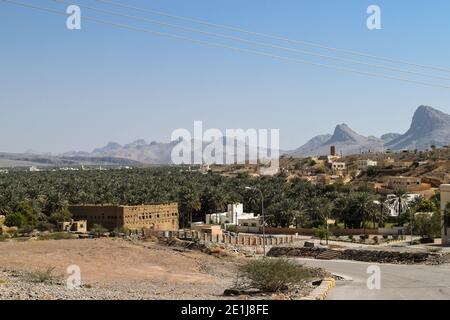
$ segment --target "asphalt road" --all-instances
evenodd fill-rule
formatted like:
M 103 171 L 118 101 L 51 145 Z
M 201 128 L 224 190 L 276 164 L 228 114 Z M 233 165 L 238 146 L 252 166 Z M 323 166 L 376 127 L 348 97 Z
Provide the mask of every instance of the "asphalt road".
M 437 266 L 415 265 L 374 264 L 368 263 L 348 261 L 328 261 L 305 259 L 295 259 L 305 265 L 324 268 L 333 273 L 346 277 L 346 280 L 337 282 L 337 286 L 329 294 L 327 299 L 332 300 L 450 300 L 450 264 Z M 367 285 L 367 281 L 371 274 L 367 273 L 368 267 L 374 265 L 378 266 L 380 271 L 380 288 L 370 290 Z

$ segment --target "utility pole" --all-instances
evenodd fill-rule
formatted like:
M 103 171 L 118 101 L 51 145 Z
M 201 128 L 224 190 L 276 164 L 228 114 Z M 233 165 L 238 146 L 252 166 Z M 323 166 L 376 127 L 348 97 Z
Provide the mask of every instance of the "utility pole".
M 262 192 L 259 188 L 251 187 L 245 187 L 245 189 L 250 190 L 254 190 L 259 191 L 261 198 L 261 203 L 262 219 L 262 223 L 263 241 L 263 252 L 264 258 L 266 255 L 266 245 L 265 226 L 265 221 L 264 202 L 264 197 Z

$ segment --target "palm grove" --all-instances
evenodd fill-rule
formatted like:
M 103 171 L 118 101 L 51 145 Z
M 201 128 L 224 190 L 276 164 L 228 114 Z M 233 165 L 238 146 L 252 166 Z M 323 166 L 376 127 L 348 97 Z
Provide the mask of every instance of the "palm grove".
M 52 230 L 57 222 L 71 218 L 67 209 L 70 204 L 103 204 L 132 205 L 174 202 L 179 202 L 180 226 L 188 226 L 191 221 L 203 221 L 206 214 L 224 211 L 228 203 L 242 202 L 247 212 L 261 213 L 261 198 L 259 193 L 253 190 L 258 189 L 263 192 L 268 225 L 275 227 L 324 228 L 330 218 L 335 220 L 335 227 L 360 229 L 368 227 L 383 226 L 388 222 L 402 225 L 409 220 L 411 211 L 424 212 L 436 212 L 434 220 L 422 219 L 421 227 L 427 229 L 426 233 L 436 233 L 436 227 L 432 225 L 438 216 L 438 197 L 434 197 L 431 201 L 420 199 L 399 218 L 393 219 L 388 217 L 386 208 L 382 205 L 384 198 L 367 189 L 356 189 L 347 185 L 337 184 L 325 186 L 315 185 L 299 179 L 287 180 L 285 176 L 251 178 L 246 175 L 231 178 L 212 173 L 206 174 L 184 170 L 178 166 L 146 169 L 66 172 L 59 171 L 27 172 L 16 171 L 0 176 L 0 215 L 5 215 L 7 226 L 15 226 L 24 231 L 36 229 L 41 230 Z M 248 185 L 256 189 L 247 191 Z

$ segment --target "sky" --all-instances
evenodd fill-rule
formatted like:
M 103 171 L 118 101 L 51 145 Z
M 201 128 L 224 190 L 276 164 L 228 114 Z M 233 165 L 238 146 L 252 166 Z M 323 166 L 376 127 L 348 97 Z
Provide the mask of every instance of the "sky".
M 336 124 L 345 123 L 361 134 L 378 136 L 390 132 L 406 132 L 415 109 L 421 105 L 430 105 L 450 114 L 450 89 L 426 86 L 279 60 L 264 56 L 194 43 L 87 21 L 84 16 L 231 46 L 266 52 L 289 58 L 340 66 L 450 86 L 450 81 L 417 77 L 409 74 L 400 74 L 374 67 L 360 66 L 264 47 L 260 47 L 173 29 L 91 11 L 83 5 L 229 35 L 281 46 L 448 77 L 450 73 L 422 69 L 338 53 L 194 24 L 100 3 L 93 0 L 70 0 L 74 4 L 80 4 L 82 12 L 81 30 L 67 30 L 66 16 L 19 7 L 0 0 L 0 152 L 22 152 L 29 150 L 58 153 L 74 150 L 90 151 L 111 141 L 123 144 L 139 139 L 168 142 L 174 129 L 185 128 L 192 132 L 195 120 L 203 121 L 204 128 L 233 129 L 280 129 L 281 148 L 285 150 L 297 148 L 315 135 L 333 132 Z M 253 31 L 322 44 L 333 47 L 422 64 L 450 68 L 449 54 L 450 4 L 447 0 L 424 1 L 352 0 L 343 1 L 321 0 L 116 0 L 130 5 L 242 28 Z M 377 4 L 381 10 L 382 30 L 369 30 L 366 25 L 368 5 Z M 67 5 L 48 0 L 13 0 L 65 12 Z

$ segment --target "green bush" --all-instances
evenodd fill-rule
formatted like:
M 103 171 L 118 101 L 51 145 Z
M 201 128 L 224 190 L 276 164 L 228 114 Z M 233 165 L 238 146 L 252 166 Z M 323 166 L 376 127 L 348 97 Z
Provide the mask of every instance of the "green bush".
M 26 225 L 22 226 L 19 230 L 19 233 L 23 234 L 27 234 L 33 232 L 34 228 L 32 226 L 28 225 Z
M 307 281 L 324 275 L 326 273 L 321 269 L 306 267 L 286 259 L 274 258 L 263 258 L 261 259 L 249 261 L 239 267 L 239 274 L 237 286 L 244 289 L 257 289 L 263 292 L 273 292 L 286 291 L 292 289 L 292 286 L 301 284 Z
M 92 231 L 97 234 L 100 234 L 108 232 L 109 230 L 104 227 L 103 226 L 99 224 L 95 224 L 91 230 Z
M 5 221 L 5 225 L 9 227 L 16 227 L 20 228 L 25 227 L 26 223 L 27 225 L 27 220 L 25 216 L 23 214 L 14 212 L 6 215 Z
M 71 239 L 75 239 L 78 237 L 75 235 L 70 233 L 64 232 L 58 232 L 56 233 L 52 233 L 44 235 L 41 235 L 37 238 L 40 240 L 60 240 Z
M 37 230 L 42 232 L 43 231 L 49 231 L 53 230 L 53 224 L 43 221 L 41 221 L 36 224 L 36 228 Z

